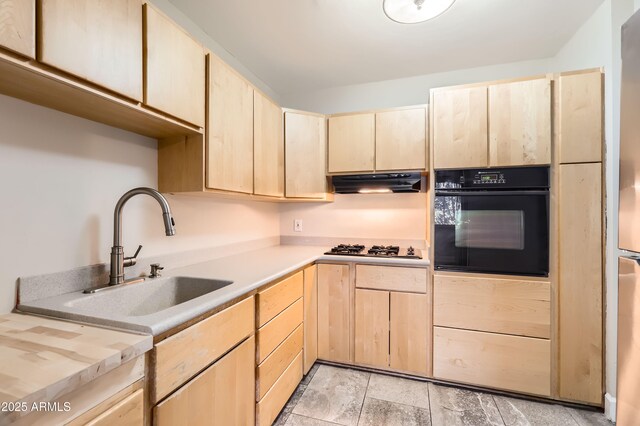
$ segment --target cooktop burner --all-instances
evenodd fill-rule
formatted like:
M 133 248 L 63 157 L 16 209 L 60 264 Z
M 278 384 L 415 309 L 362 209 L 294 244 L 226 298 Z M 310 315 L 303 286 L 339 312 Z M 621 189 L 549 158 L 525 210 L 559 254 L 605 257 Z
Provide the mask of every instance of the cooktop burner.
M 399 246 L 387 245 L 374 245 L 368 248 L 360 244 L 340 244 L 330 249 L 332 250 L 325 252 L 326 255 L 364 256 L 367 257 L 380 257 L 389 258 L 394 257 L 399 258 L 422 259 L 421 251 L 412 247 L 406 248 L 400 248 Z

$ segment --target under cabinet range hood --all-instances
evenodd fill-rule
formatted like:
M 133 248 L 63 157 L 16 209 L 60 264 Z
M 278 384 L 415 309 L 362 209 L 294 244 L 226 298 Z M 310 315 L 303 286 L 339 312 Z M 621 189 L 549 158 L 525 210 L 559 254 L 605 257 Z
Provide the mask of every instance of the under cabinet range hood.
M 363 194 L 378 193 L 397 193 L 420 192 L 422 177 L 419 172 L 396 172 L 392 173 L 386 173 L 366 174 L 335 176 L 332 177 L 332 182 L 336 193 L 341 194 L 352 194 L 359 193 Z

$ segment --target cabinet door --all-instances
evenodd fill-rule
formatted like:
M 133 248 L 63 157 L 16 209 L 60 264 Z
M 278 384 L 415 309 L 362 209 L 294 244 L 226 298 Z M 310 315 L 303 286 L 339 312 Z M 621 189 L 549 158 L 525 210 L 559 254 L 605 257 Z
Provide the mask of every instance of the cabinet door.
M 319 264 L 318 270 L 318 358 L 329 361 L 350 362 L 350 296 L 349 265 L 342 265 Z
M 376 113 L 376 170 L 384 171 L 389 170 L 413 170 L 426 168 L 426 108 L 409 109 Z
M 290 112 L 286 112 L 285 117 L 285 135 L 286 197 L 297 198 L 324 198 L 326 191 L 326 160 L 325 156 L 326 150 L 326 125 L 324 116 Z
M 307 374 L 317 359 L 318 355 L 317 342 L 318 344 L 318 303 L 317 280 L 317 266 L 313 265 L 304 269 L 304 316 L 303 320 L 304 328 L 304 373 Z
M 558 125 L 559 159 L 560 163 L 597 162 L 602 161 L 603 121 L 603 93 L 602 74 L 599 70 L 594 72 L 561 75 L 558 80 L 559 116 Z
M 375 115 L 371 113 L 330 117 L 328 121 L 328 173 L 353 172 L 369 172 L 374 170 L 375 140 Z
M 193 39 L 181 28 L 147 3 L 144 7 L 145 23 L 145 91 L 144 102 L 149 106 L 201 127 L 205 126 L 205 85 L 206 81 L 205 70 L 205 52 L 202 46 Z
M 434 165 L 435 169 L 442 168 L 488 167 L 487 90 L 486 86 L 460 89 L 438 90 L 433 93 L 433 137 Z
M 154 408 L 154 424 L 158 426 L 189 425 L 253 425 L 255 421 L 255 352 L 254 337 L 252 336 L 240 345 L 170 396 Z
M 389 292 L 383 291 L 356 289 L 355 294 L 355 362 L 359 364 L 363 364 L 385 368 L 389 366 Z
M 38 54 L 39 61 L 111 90 L 138 101 L 142 101 L 142 60 L 143 56 L 142 45 L 142 7 L 141 0 L 114 0 L 106 2 L 79 0 L 42 0 L 39 25 L 40 34 Z
M 490 130 L 489 147 L 489 162 L 491 167 L 506 166 L 537 165 L 551 164 L 551 81 L 544 78 L 533 80 L 493 85 L 489 89 L 489 126 Z
M 430 325 L 428 319 L 430 315 L 427 294 L 418 294 L 390 292 L 390 365 L 392 369 L 427 375 L 428 371 L 430 349 L 429 344 Z
M 253 143 L 254 155 L 253 162 L 254 194 L 278 197 L 284 197 L 284 150 L 283 115 L 280 107 L 258 92 L 254 90 L 254 138 Z
M 253 193 L 253 89 L 248 83 L 226 64 L 215 56 L 210 55 L 209 80 L 208 137 L 207 152 L 207 187 L 217 189 L 248 193 Z
M 138 426 L 143 425 L 144 419 L 144 394 L 142 388 L 132 394 L 126 397 L 104 412 L 95 418 L 86 423 L 85 426 L 109 426 L 113 425 L 124 426 Z
M 571 164 L 559 166 L 559 217 L 558 225 L 559 233 L 559 333 L 558 337 L 559 353 L 559 389 L 560 397 L 572 400 L 598 404 L 602 403 L 603 394 L 602 381 L 603 340 L 602 317 L 603 313 L 602 224 L 602 174 L 600 162 L 587 164 Z
M 31 58 L 35 58 L 35 0 L 0 0 L 0 46 Z

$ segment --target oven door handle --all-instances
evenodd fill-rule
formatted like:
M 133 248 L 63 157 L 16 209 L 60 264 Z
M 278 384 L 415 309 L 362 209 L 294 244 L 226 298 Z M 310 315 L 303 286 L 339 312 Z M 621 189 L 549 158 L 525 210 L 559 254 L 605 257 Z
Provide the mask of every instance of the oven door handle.
M 436 196 L 509 196 L 536 195 L 549 195 L 549 190 L 531 190 L 509 191 L 457 191 L 441 190 L 437 190 L 435 193 Z

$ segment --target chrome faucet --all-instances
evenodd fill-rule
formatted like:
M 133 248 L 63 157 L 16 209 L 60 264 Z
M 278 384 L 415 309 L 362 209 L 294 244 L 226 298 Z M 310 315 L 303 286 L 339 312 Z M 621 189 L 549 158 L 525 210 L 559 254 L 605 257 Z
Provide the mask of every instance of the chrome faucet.
M 111 286 L 125 283 L 124 272 L 124 268 L 135 265 L 137 256 L 143 246 L 139 246 L 133 257 L 125 257 L 122 242 L 122 210 L 127 201 L 134 196 L 144 194 L 151 196 L 161 205 L 166 236 L 171 236 L 175 235 L 175 222 L 172 216 L 169 204 L 165 197 L 158 191 L 151 188 L 140 187 L 131 190 L 124 194 L 119 200 L 116 205 L 114 213 L 114 233 L 113 246 L 111 250 L 111 261 L 109 286 Z

